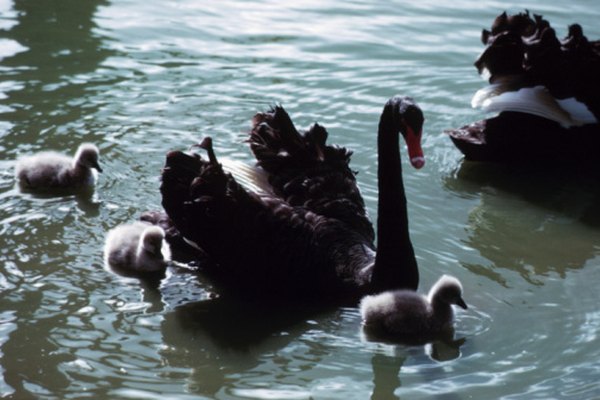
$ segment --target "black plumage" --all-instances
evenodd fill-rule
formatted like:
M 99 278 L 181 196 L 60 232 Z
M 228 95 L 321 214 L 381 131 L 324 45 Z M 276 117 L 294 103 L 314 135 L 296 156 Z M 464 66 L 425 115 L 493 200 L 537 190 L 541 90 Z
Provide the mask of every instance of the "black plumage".
M 513 93 L 515 98 L 490 110 L 500 114 L 487 119 L 446 131 L 456 146 L 468 160 L 492 162 L 591 166 L 598 171 L 597 157 L 600 140 L 600 41 L 588 40 L 579 24 L 570 25 L 566 38 L 559 40 L 549 22 L 539 15 L 531 15 L 527 12 L 514 15 L 500 14 L 494 21 L 490 30 L 483 30 L 481 40 L 486 47 L 474 64 L 480 73 L 487 71 L 491 85 L 483 90 L 488 90 L 490 103 L 478 102 L 474 99 L 473 106 L 486 108 L 508 93 Z M 536 94 L 529 97 L 522 95 L 525 88 Z
M 267 173 L 270 187 L 266 193 L 249 192 L 223 169 L 213 151 L 211 138 L 206 138 L 198 146 L 208 151 L 208 161 L 195 153 L 169 152 L 163 172 L 161 187 L 162 203 L 171 225 L 166 232 L 173 242 L 180 240 L 179 235 L 202 249 L 214 261 L 207 270 L 222 286 L 237 293 L 257 297 L 269 296 L 324 300 L 358 299 L 363 295 L 389 289 L 406 288 L 416 290 L 418 283 L 418 269 L 409 235 L 405 196 L 401 173 L 399 133 L 417 137 L 406 141 L 419 148 L 412 151 L 422 155 L 419 144 L 424 115 L 409 97 L 394 97 L 386 103 L 380 120 L 378 136 L 379 166 L 379 192 L 378 247 L 383 251 L 375 255 L 375 235 L 356 181 L 355 173 L 349 167 L 351 152 L 341 147 L 326 145 L 327 131 L 317 123 L 304 133 L 298 132 L 283 107 L 278 106 L 255 116 L 248 141 L 257 161 L 257 166 Z

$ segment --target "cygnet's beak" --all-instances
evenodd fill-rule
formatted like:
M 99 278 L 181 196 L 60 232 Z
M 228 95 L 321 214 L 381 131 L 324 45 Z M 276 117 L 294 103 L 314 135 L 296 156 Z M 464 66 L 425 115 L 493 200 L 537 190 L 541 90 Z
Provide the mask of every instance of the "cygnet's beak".
M 93 168 L 95 168 L 98 172 L 102 173 L 103 171 L 98 162 L 96 162 L 93 164 Z
M 459 298 L 456 303 L 458 306 L 466 310 L 468 309 L 468 307 L 464 300 L 461 298 Z

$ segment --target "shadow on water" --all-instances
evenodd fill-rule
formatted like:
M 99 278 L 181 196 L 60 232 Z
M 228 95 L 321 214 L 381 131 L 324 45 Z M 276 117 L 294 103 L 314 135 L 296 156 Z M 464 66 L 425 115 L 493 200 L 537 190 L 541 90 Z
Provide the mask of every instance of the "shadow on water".
M 42 147 L 48 148 L 50 143 L 57 143 L 64 148 L 75 147 L 69 142 L 80 143 L 79 130 L 85 127 L 86 116 L 96 111 L 98 106 L 88 100 L 97 89 L 97 82 L 90 82 L 90 76 L 110 54 L 103 45 L 104 39 L 97 33 L 94 18 L 97 8 L 108 3 L 103 0 L 68 0 L 39 2 L 24 0 L 13 0 L 11 16 L 4 19 L 6 29 L 0 29 L 0 38 L 20 44 L 19 50 L 0 59 L 0 122 L 8 128 L 1 131 L 0 159 L 12 159 L 17 153 Z M 51 275 L 66 273 L 51 266 L 68 266 L 72 260 L 66 257 L 67 247 L 52 223 L 48 223 L 45 214 L 18 215 L 19 203 L 3 205 L 3 211 L 11 212 L 1 226 L 4 260 L 11 260 L 0 265 L 0 276 L 4 276 L 11 290 L 0 292 L 0 308 L 9 311 L 13 314 L 11 333 L 2 341 L 0 350 L 2 375 L 5 381 L 0 380 L 3 395 L 15 398 L 36 398 L 69 387 L 69 380 L 57 367 L 69 357 L 50 337 L 54 329 L 65 324 L 67 313 L 62 306 L 67 301 L 79 302 L 78 293 L 65 293 L 65 288 L 56 286 Z M 86 196 L 75 199 L 87 215 L 97 215 L 98 209 L 93 200 Z M 74 124 L 79 135 L 69 135 L 73 130 L 69 124 Z M 61 137 L 53 137 L 47 133 L 58 133 Z
M 476 249 L 497 268 L 506 268 L 517 272 L 531 284 L 542 285 L 539 276 L 553 272 L 564 278 L 568 270 L 583 268 L 586 262 L 596 256 L 600 237 L 600 179 L 577 171 L 531 167 L 525 168 L 463 161 L 456 173 L 444 179 L 445 187 L 461 196 L 479 199 L 479 204 L 470 211 L 466 228 L 468 235 L 466 243 L 469 247 Z M 483 275 L 503 285 L 508 285 L 499 272 L 477 265 L 463 263 L 464 267 L 479 275 Z
M 367 341 L 374 342 L 383 343 L 391 345 L 418 346 L 425 346 L 430 357 L 437 361 L 448 361 L 460 357 L 460 347 L 466 342 L 466 338 L 455 339 L 455 332 L 454 328 L 450 328 L 439 334 L 432 336 L 414 335 L 403 337 L 394 336 L 382 334 L 381 332 L 374 332 L 367 330 L 363 325 L 362 330 L 363 339 Z
M 191 369 L 189 389 L 196 393 L 211 397 L 219 391 L 227 388 L 231 376 L 241 372 L 245 372 L 260 365 L 264 354 L 272 354 L 284 348 L 314 327 L 313 319 L 332 312 L 332 310 L 290 304 L 241 302 L 237 299 L 219 297 L 217 298 L 183 305 L 166 314 L 162 326 L 163 341 L 167 350 L 162 352 L 162 356 L 169 365 Z M 311 342 L 310 364 L 314 366 L 328 353 L 325 345 Z M 279 362 L 290 363 L 294 361 L 288 357 L 281 357 Z M 283 370 L 287 369 L 286 365 L 278 365 Z M 298 354 L 299 358 L 307 354 Z
M 70 199 L 74 200 L 79 210 L 80 210 L 88 217 L 96 217 L 99 215 L 102 202 L 98 199 L 94 186 L 75 189 L 76 190 L 70 189 L 32 190 L 17 183 L 14 188 L 23 195 L 28 196 L 33 199 L 45 200 L 46 199 L 51 200 L 59 198 Z
M 104 38 L 97 33 L 94 15 L 99 6 L 109 4 L 104 0 L 80 1 L 76 0 L 33 2 L 26 0 L 13 0 L 14 24 L 8 29 L 0 31 L 0 38 L 10 39 L 20 44 L 23 50 L 0 60 L 0 67 L 3 71 L 0 81 L 3 85 L 3 94 L 0 98 L 0 120 L 10 122 L 13 128 L 2 134 L 4 146 L 13 152 L 22 144 L 41 143 L 42 136 L 50 132 L 69 133 L 65 127 L 72 122 L 78 123 L 77 129 L 81 129 L 85 116 L 94 113 L 98 107 L 87 100 L 93 92 L 98 90 L 93 78 L 89 74 L 95 71 L 111 53 L 103 43 Z M 68 137 L 66 141 L 78 143 L 80 139 Z M 74 147 L 61 142 L 61 147 Z

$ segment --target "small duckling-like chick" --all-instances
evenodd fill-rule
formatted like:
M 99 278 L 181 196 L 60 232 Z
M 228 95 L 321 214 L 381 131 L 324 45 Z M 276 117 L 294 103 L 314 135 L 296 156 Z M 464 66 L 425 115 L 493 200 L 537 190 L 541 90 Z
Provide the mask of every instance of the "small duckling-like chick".
M 410 290 L 387 291 L 376 295 L 367 296 L 362 299 L 360 306 L 360 311 L 363 321 L 363 326 L 366 332 L 374 335 L 392 338 L 423 338 L 437 335 L 452 329 L 453 315 L 452 304 L 467 310 L 467 306 L 462 297 L 462 286 L 456 278 L 444 274 L 431 288 L 427 297 Z
M 133 223 L 120 225 L 110 230 L 107 235 L 104 250 L 104 258 L 106 265 L 110 267 L 117 272 L 137 274 L 163 272 L 171 258 L 171 253 L 170 248 L 164 239 L 165 234 L 162 228 L 143 222 L 137 221 Z
M 90 143 L 85 143 L 80 145 L 74 157 L 73 158 L 57 152 L 51 151 L 41 152 L 33 155 L 20 158 L 17 162 L 15 170 L 16 178 L 23 187 L 29 189 L 75 189 L 94 185 L 97 177 L 97 172 L 103 172 L 98 162 L 99 156 L 98 148 L 94 145 Z

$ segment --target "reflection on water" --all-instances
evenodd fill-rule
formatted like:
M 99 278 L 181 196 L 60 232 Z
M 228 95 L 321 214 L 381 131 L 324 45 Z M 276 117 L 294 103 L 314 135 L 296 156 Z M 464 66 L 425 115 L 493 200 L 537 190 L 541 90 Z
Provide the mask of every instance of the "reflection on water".
M 160 352 L 165 364 L 191 370 L 187 380 L 188 391 L 212 398 L 224 393 L 235 393 L 252 397 L 307 398 L 313 393 L 309 388 L 311 379 L 323 379 L 322 371 L 336 371 L 336 352 L 340 351 L 333 340 L 344 340 L 340 337 L 331 338 L 325 326 L 341 319 L 337 309 L 326 310 L 297 305 L 267 304 L 242 304 L 238 301 L 217 298 L 184 304 L 165 314 L 161 328 L 164 347 Z M 434 362 L 447 362 L 460 357 L 460 347 L 465 344 L 466 338 L 455 339 L 451 336 L 430 343 L 426 346 L 407 346 L 391 343 L 380 345 L 387 349 L 383 353 L 375 352 L 371 358 L 372 399 L 398 399 L 394 393 L 401 387 L 402 366 L 413 350 L 425 354 Z M 352 330 L 359 331 L 358 312 L 354 310 L 350 321 Z M 278 383 L 269 383 L 275 370 L 279 374 Z M 355 343 L 351 343 L 348 351 L 355 354 L 358 350 Z M 445 378 L 444 369 L 435 369 L 433 373 Z M 309 381 L 303 383 L 299 374 L 306 375 Z
M 459 348 L 465 343 L 466 338 L 455 339 L 455 330 L 453 326 L 441 333 L 433 336 L 423 336 L 397 337 L 379 332 L 373 332 L 369 330 L 363 325 L 361 332 L 364 340 L 372 342 L 391 344 L 395 344 L 411 346 L 424 346 L 432 359 L 439 361 L 448 361 L 459 357 L 460 353 Z
M 26 0 L 15 0 L 13 4 L 15 23 L 8 29 L 0 32 L 0 37 L 12 40 L 23 46 L 22 51 L 2 59 L 0 65 L 3 71 L 0 81 L 0 87 L 4 93 L 0 98 L 0 119 L 11 123 L 11 129 L 0 134 L 11 155 L 18 147 L 39 150 L 40 143 L 48 146 L 48 138 L 58 134 L 62 137 L 59 142 L 61 148 L 73 148 L 83 140 L 76 135 L 84 135 L 86 130 L 85 116 L 97 112 L 98 105 L 85 102 L 88 95 L 94 90 L 89 73 L 94 72 L 110 52 L 104 48 L 93 18 L 99 6 L 107 4 L 104 0 L 79 1 L 75 0 L 66 0 L 59 3 L 49 2 L 34 2 Z
M 371 399 L 375 400 L 394 399 L 402 398 L 397 394 L 402 386 L 402 369 L 405 363 L 411 363 L 415 351 L 421 351 L 421 347 L 408 347 L 401 345 L 388 345 L 388 347 L 375 353 L 371 359 L 371 364 L 373 376 L 373 390 L 371 393 Z M 457 340 L 437 340 L 425 346 L 424 353 L 442 367 L 432 367 L 424 371 L 423 379 L 435 385 L 435 381 L 447 379 L 447 375 L 442 363 L 453 360 L 460 356 L 460 347 L 466 343 L 465 337 Z M 452 399 L 461 398 L 450 391 L 445 393 L 439 389 L 436 394 L 439 398 Z
M 98 216 L 102 203 L 95 192 L 94 187 L 84 187 L 75 191 L 68 189 L 63 190 L 59 189 L 55 189 L 48 191 L 32 190 L 22 186 L 17 183 L 15 186 L 15 192 L 18 191 L 21 198 L 42 203 L 45 200 L 60 198 L 65 202 L 73 200 L 79 209 L 88 217 L 94 217 Z
M 313 309 L 298 305 L 264 304 L 242 304 L 238 301 L 219 298 L 182 305 L 166 314 L 162 327 L 163 340 L 166 346 L 161 353 L 167 364 L 183 367 L 192 367 L 189 386 L 197 393 L 213 397 L 219 390 L 236 388 L 235 381 L 231 381 L 232 377 L 257 367 L 265 355 L 278 353 L 315 326 L 310 321 L 321 316 L 331 314 L 321 309 Z M 327 347 L 311 342 L 311 350 L 307 353 L 290 358 L 282 357 L 277 361 L 282 371 L 299 368 L 291 364 L 298 362 L 304 365 L 300 368 L 312 368 L 319 364 L 320 357 L 328 353 Z M 302 360 L 303 356 L 310 357 L 310 360 Z
M 462 263 L 466 268 L 496 281 L 502 285 L 506 285 L 503 276 L 494 269 L 503 268 L 515 271 L 531 284 L 540 285 L 544 281 L 539 278 L 553 272 L 564 278 L 568 270 L 582 269 L 586 262 L 597 255 L 600 235 L 597 229 L 600 218 L 600 187 L 596 178 L 575 173 L 571 171 L 553 171 L 541 170 L 463 162 L 455 175 L 446 177 L 444 182 L 447 188 L 462 195 L 479 195 L 479 204 L 469 212 L 466 244 L 480 252 L 485 258 L 493 263 L 494 271 L 468 263 Z
M 410 340 L 393 338 L 388 336 L 386 338 L 368 331 L 363 328 L 361 332 L 364 340 L 376 343 L 383 343 L 389 346 L 393 355 L 385 353 L 377 353 L 372 357 L 371 361 L 373 372 L 373 378 L 374 388 L 370 399 L 400 399 L 395 394 L 396 390 L 401 387 L 401 369 L 408 356 L 405 351 L 406 346 L 418 348 L 423 348 L 425 353 L 433 360 L 437 362 L 443 362 L 453 360 L 459 358 L 461 354 L 460 347 L 464 345 L 467 340 L 464 336 L 455 340 L 455 329 L 449 329 L 434 338 L 423 338 L 419 339 L 414 337 Z
M 600 176 L 585 171 L 543 166 L 523 167 L 502 165 L 463 161 L 454 174 L 449 174 L 445 179 L 446 187 L 454 191 L 469 194 L 478 194 L 482 191 L 492 194 L 491 189 L 511 194 L 533 205 L 538 208 L 557 213 L 592 227 L 600 227 L 600 210 L 597 206 L 600 196 Z
M 382 354 L 375 354 L 372 359 L 371 362 L 373 370 L 373 380 L 374 388 L 370 398 L 373 400 L 379 400 L 400 399 L 395 395 L 395 391 L 401 386 L 400 373 L 401 368 L 406 358 L 405 356 L 390 356 Z
M 17 398 L 52 395 L 71 386 L 71 380 L 56 367 L 62 363 L 75 360 L 69 351 L 54 341 L 51 334 L 57 327 L 65 325 L 69 309 L 81 302 L 81 288 L 60 277 L 74 260 L 69 254 L 69 240 L 64 237 L 63 225 L 73 221 L 69 203 L 74 200 L 87 217 L 97 216 L 99 205 L 91 193 L 51 199 L 42 195 L 20 194 L 13 186 L 12 165 L 2 164 L 12 171 L 2 176 L 3 200 L 0 210 L 0 256 L 4 262 L 0 275 L 12 290 L 2 293 L 0 300 L 5 308 L 18 303 L 11 321 L 11 327 L 2 346 L 3 359 L 12 360 L 3 364 L 4 381 L 0 380 L 1 395 L 11 395 Z M 102 40 L 95 31 L 94 14 L 103 1 L 34 2 L 25 0 L 15 0 L 12 5 L 13 22 L 0 32 L 0 38 L 18 45 L 12 54 L 4 54 L 0 62 L 0 121 L 2 121 L 0 160 L 16 159 L 16 154 L 48 148 L 71 148 L 85 139 L 78 136 L 84 135 L 86 114 L 93 113 L 97 106 L 84 101 L 92 88 L 86 74 L 95 71 L 108 54 L 102 47 Z M 58 134 L 52 139 L 48 140 L 50 134 Z M 48 206 L 57 207 L 48 212 Z

